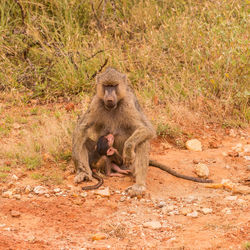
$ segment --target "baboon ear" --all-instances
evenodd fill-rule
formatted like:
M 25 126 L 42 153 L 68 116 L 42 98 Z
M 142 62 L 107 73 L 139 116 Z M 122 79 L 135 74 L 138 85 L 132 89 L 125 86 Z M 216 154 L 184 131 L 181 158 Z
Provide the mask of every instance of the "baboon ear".
M 107 155 L 110 156 L 114 154 L 115 153 L 115 149 L 112 147 L 110 147 L 107 151 Z

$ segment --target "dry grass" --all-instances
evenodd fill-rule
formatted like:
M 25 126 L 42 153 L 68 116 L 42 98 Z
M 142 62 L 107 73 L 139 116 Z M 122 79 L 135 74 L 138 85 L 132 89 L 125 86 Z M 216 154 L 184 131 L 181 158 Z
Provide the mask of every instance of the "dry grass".
M 98 0 L 81 2 L 73 0 L 58 1 L 54 0 L 23 1 L 3 0 L 0 7 L 0 53 L 0 88 L 4 90 L 17 89 L 25 93 L 23 101 L 38 98 L 48 101 L 55 100 L 61 96 L 72 98 L 76 95 L 93 93 L 93 77 L 108 59 L 108 66 L 113 66 L 127 73 L 132 84 L 141 98 L 153 109 L 159 104 L 165 115 L 169 116 L 175 114 L 178 121 L 178 107 L 185 107 L 185 114 L 198 112 L 201 120 L 215 121 L 225 126 L 242 126 L 250 121 L 249 102 L 249 45 L 249 22 L 247 8 L 248 1 L 237 0 L 219 1 L 188 1 L 184 0 L 148 1 L 124 1 L 107 1 L 106 7 Z M 196 114 L 193 120 L 197 119 Z M 91 5 L 93 1 L 93 10 Z

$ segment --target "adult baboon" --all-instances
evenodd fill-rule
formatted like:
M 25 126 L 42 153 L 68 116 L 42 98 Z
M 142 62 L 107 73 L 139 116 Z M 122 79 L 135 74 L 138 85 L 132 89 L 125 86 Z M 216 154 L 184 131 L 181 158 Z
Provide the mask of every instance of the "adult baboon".
M 92 138 L 96 141 L 100 136 L 111 132 L 116 137 L 114 146 L 123 157 L 125 165 L 130 168 L 135 177 L 136 182 L 129 190 L 130 196 L 141 195 L 146 191 L 145 183 L 149 159 L 149 140 L 155 136 L 155 130 L 149 121 L 143 113 L 137 100 L 134 94 L 127 84 L 127 79 L 126 75 L 119 72 L 112 68 L 108 68 L 104 73 L 100 74 L 96 77 L 96 94 L 93 99 L 88 110 L 78 120 L 73 136 L 73 150 L 72 155 L 76 170 L 75 182 L 78 183 L 84 180 L 88 180 L 92 179 L 92 173 L 89 165 L 88 156 L 88 138 Z
M 137 100 L 133 92 L 129 87 L 127 83 L 127 78 L 125 74 L 120 73 L 114 69 L 108 68 L 104 73 L 100 74 L 96 77 L 96 84 L 97 90 L 88 110 L 84 114 L 79 117 L 73 136 L 73 150 L 72 155 L 76 170 L 75 182 L 78 183 L 84 180 L 88 180 L 92 179 L 92 173 L 89 164 L 89 153 L 91 149 L 88 144 L 88 139 L 92 138 L 95 142 L 100 136 L 111 133 L 115 136 L 115 141 L 114 146 L 123 157 L 123 161 L 124 165 L 130 168 L 135 177 L 136 183 L 127 190 L 131 196 L 141 195 L 146 191 L 145 183 L 148 165 L 149 165 L 149 140 L 155 136 L 155 130 L 149 121 L 143 113 Z M 212 182 L 212 181 L 199 178 L 191 177 L 179 174 L 166 166 L 150 160 L 150 164 L 163 170 L 177 177 L 198 182 Z

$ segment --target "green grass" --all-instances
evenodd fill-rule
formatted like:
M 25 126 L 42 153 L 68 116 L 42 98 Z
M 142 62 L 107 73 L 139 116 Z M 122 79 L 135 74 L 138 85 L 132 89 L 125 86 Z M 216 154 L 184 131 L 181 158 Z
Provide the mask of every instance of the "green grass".
M 7 178 L 8 174 L 4 173 L 0 173 L 0 181 L 1 181 L 5 182 Z
M 42 161 L 41 157 L 37 156 L 26 156 L 28 157 L 24 157 L 22 160 L 23 164 L 25 164 L 25 165 L 28 170 L 34 170 L 40 167 L 42 163 Z
M 0 8 L 0 49 L 1 53 L 0 62 L 0 90 L 17 89 L 24 94 L 23 101 L 27 102 L 32 98 L 39 98 L 48 101 L 54 101 L 59 97 L 71 98 L 76 95 L 93 94 L 94 76 L 108 59 L 108 66 L 114 66 L 119 70 L 127 73 L 132 85 L 138 93 L 151 102 L 154 109 L 153 99 L 156 95 L 162 104 L 182 105 L 195 112 L 199 112 L 211 120 L 236 126 L 241 126 L 249 122 L 250 117 L 249 100 L 250 95 L 249 82 L 249 12 L 248 1 L 239 0 L 191 1 L 184 0 L 148 1 L 139 0 L 133 1 L 128 0 L 116 1 L 114 7 L 108 0 L 103 12 L 103 1 L 43 0 L 20 1 L 10 0 L 2 0 Z M 59 119 L 60 113 L 54 115 Z M 30 113 L 37 114 L 35 109 Z M 95 12 L 91 7 L 92 1 Z

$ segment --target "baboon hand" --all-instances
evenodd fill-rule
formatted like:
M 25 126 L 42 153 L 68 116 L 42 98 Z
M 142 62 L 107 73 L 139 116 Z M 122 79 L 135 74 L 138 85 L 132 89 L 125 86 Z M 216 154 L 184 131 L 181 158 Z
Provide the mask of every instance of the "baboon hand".
M 92 173 L 81 172 L 79 173 L 75 176 L 74 181 L 75 183 L 79 183 L 83 181 L 89 181 L 93 179 L 92 177 Z
M 124 165 L 128 167 L 132 165 L 134 163 L 135 159 L 135 154 L 134 147 L 130 144 L 127 145 L 125 144 L 123 152 L 123 159 Z
M 130 197 L 142 197 L 144 196 L 146 192 L 146 188 L 145 185 L 139 184 L 135 184 L 131 186 L 126 189 L 126 191 Z

